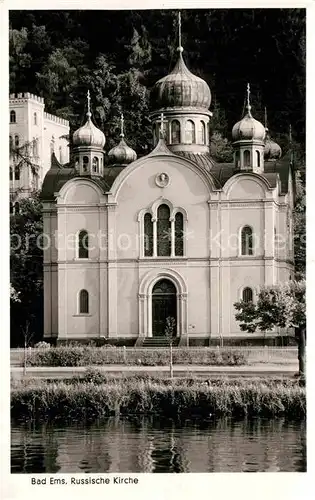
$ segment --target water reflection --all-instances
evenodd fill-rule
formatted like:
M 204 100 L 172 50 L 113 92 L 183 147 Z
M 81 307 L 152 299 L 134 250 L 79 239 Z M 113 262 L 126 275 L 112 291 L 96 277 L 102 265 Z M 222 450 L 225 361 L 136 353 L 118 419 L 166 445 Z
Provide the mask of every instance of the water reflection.
M 306 471 L 306 447 L 305 422 L 288 422 L 284 419 L 266 420 L 260 419 L 244 420 L 234 420 L 228 419 L 176 422 L 159 418 L 123 418 L 113 417 L 104 421 L 87 425 L 77 424 L 69 426 L 27 423 L 13 423 L 11 430 L 11 472 L 22 473 L 130 472 L 251 472 Z

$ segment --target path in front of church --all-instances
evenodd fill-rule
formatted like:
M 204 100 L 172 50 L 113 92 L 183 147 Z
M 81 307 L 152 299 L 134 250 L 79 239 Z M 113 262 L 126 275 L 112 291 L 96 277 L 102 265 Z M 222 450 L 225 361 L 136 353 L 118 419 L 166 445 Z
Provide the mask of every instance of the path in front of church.
M 216 366 L 194 365 L 173 365 L 174 376 L 187 376 L 199 374 L 203 377 L 208 377 L 212 378 L 220 376 L 235 377 L 235 376 L 248 377 L 257 377 L 261 376 L 266 377 L 294 377 L 298 370 L 298 363 L 294 362 L 284 366 L 270 363 L 239 366 Z M 30 378 L 52 379 L 61 378 L 63 379 L 75 376 L 83 376 L 88 367 L 27 367 L 26 376 Z M 133 374 L 139 373 L 143 374 L 148 373 L 152 375 L 169 372 L 169 366 L 139 366 L 111 365 L 101 366 L 97 365 L 89 368 L 93 368 L 103 372 L 115 374 L 123 372 Z M 23 377 L 23 367 L 19 366 L 11 366 L 11 374 L 12 378 L 17 379 Z

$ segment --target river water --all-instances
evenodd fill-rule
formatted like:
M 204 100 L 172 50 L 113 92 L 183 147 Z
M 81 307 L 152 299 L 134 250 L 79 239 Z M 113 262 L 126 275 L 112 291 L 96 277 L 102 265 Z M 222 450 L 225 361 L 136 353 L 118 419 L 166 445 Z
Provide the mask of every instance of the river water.
M 283 419 L 266 420 L 262 419 L 240 420 L 225 419 L 176 422 L 159 418 L 123 418 L 113 417 L 94 424 L 75 424 L 69 425 L 26 423 L 12 423 L 11 432 L 11 473 L 55 473 L 160 472 L 274 472 L 283 471 L 290 472 L 306 470 L 306 430 L 305 422 L 294 422 Z

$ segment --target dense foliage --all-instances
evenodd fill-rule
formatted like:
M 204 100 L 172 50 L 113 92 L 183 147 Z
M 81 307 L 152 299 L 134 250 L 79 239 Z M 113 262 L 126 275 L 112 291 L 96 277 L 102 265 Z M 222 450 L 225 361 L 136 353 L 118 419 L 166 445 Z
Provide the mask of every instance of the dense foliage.
M 11 284 L 10 291 L 11 313 L 11 347 L 24 345 L 24 338 L 27 330 L 28 338 L 28 342 L 34 343 L 42 337 L 43 329 L 43 255 L 42 247 L 44 243 L 42 239 L 43 225 L 40 199 L 38 194 L 34 194 L 32 197 L 21 200 L 20 205 L 20 213 L 10 216 L 10 278 Z
M 11 393 L 11 414 L 13 418 L 40 419 L 75 419 L 92 420 L 113 415 L 135 415 L 156 414 L 173 418 L 191 418 L 195 416 L 205 417 L 226 415 L 231 416 L 263 416 L 267 417 L 284 416 L 292 418 L 305 418 L 306 410 L 306 398 L 305 389 L 297 386 L 277 383 L 273 385 L 257 381 L 253 383 L 247 380 L 245 385 L 233 382 L 220 384 L 181 383 L 168 385 L 148 379 L 136 381 L 132 378 L 118 380 L 101 384 L 79 382 L 68 384 L 61 382 L 47 384 L 47 382 L 14 388 Z
M 28 91 L 44 96 L 47 110 L 70 120 L 74 129 L 81 124 L 86 111 L 84 107 L 86 91 L 90 87 L 95 120 L 106 134 L 110 148 L 118 137 L 118 113 L 123 110 L 126 116 L 126 135 L 139 154 L 144 153 L 151 145 L 150 125 L 148 117 L 150 106 L 148 89 L 161 77 L 166 75 L 175 63 L 177 39 L 177 12 L 170 10 L 117 11 L 10 11 L 10 92 Z M 232 126 L 242 115 L 246 82 L 251 82 L 253 111 L 256 118 L 264 120 L 264 107 L 267 106 L 269 127 L 284 149 L 288 147 L 288 124 L 293 123 L 293 134 L 303 153 L 305 136 L 305 9 L 223 9 L 197 10 L 182 10 L 182 43 L 185 49 L 184 56 L 190 69 L 209 83 L 212 93 L 212 129 L 228 139 Z

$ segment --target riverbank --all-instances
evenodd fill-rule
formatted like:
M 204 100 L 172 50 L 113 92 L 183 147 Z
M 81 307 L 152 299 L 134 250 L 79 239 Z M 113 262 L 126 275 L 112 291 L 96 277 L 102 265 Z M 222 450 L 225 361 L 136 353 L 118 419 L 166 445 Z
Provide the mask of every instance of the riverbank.
M 92 420 L 113 415 L 159 415 L 172 418 L 189 418 L 196 416 L 205 418 L 211 416 L 252 416 L 271 417 L 286 416 L 292 418 L 304 418 L 306 413 L 306 395 L 305 388 L 299 386 L 296 381 L 285 380 L 246 380 L 232 381 L 221 379 L 207 381 L 183 378 L 178 380 L 158 379 L 148 377 L 135 377 L 107 378 L 101 373 L 93 373 L 82 380 L 48 382 L 36 380 L 13 385 L 11 393 L 11 414 L 13 418 L 20 418 L 46 420 L 56 419 L 73 420 Z

